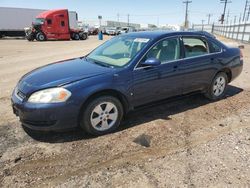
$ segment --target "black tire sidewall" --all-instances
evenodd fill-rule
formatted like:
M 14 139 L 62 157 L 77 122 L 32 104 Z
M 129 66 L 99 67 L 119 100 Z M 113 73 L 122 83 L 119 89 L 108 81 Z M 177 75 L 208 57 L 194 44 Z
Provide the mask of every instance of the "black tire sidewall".
M 110 133 L 117 129 L 119 126 L 122 120 L 123 116 L 123 107 L 120 101 L 116 98 L 112 96 L 100 96 L 102 97 L 98 97 L 92 100 L 88 103 L 87 104 L 85 109 L 81 114 L 80 123 L 80 127 L 89 134 L 93 135 L 98 136 Z M 98 104 L 102 103 L 105 102 L 109 102 L 113 103 L 116 107 L 118 111 L 118 116 L 117 120 L 113 126 L 109 129 L 104 131 L 99 131 L 93 128 L 90 121 L 90 117 L 93 110 Z
M 222 99 L 225 95 L 226 90 L 227 88 L 228 82 L 228 78 L 227 74 L 223 72 L 220 72 L 217 74 L 216 75 L 212 81 L 212 82 L 207 93 L 206 94 L 207 97 L 211 100 L 217 100 Z M 213 91 L 213 87 L 215 82 L 218 77 L 220 77 L 223 76 L 225 78 L 226 82 L 224 90 L 222 94 L 218 96 L 215 96 Z
M 80 35 L 77 33 L 75 33 L 74 38 L 74 40 L 80 40 Z
M 36 40 L 40 41 L 44 41 L 46 40 L 45 35 L 43 33 L 39 32 L 38 34 L 37 32 L 36 39 Z M 41 40 L 40 37 L 41 36 L 43 36 L 43 39 Z
M 87 34 L 83 33 L 81 36 L 82 41 L 83 40 L 86 40 L 87 38 Z

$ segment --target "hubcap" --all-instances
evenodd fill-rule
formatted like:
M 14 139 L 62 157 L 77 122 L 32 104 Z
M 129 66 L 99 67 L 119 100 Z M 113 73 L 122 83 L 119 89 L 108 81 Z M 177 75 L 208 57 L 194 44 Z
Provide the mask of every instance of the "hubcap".
M 213 94 L 218 97 L 219 96 L 223 93 L 225 88 L 226 82 L 225 78 L 223 76 L 219 76 L 215 81 L 213 87 Z
M 40 35 L 39 38 L 41 41 L 44 40 L 44 36 L 42 35 Z
M 97 105 L 93 110 L 91 114 L 90 121 L 91 119 L 91 124 L 93 128 L 99 131 L 104 131 L 109 129 L 114 125 L 117 120 L 118 116 L 118 112 L 117 108 L 113 103 L 109 102 L 104 102 L 102 103 Z

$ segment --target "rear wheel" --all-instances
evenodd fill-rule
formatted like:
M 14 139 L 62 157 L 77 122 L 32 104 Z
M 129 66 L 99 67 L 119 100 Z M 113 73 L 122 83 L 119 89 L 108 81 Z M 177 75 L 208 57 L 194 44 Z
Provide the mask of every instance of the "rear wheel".
M 41 32 L 39 32 L 38 34 L 37 32 L 36 39 L 38 41 L 45 41 L 46 39 L 45 35 Z
M 82 39 L 80 40 L 86 40 L 87 38 L 87 34 L 86 33 L 82 33 L 80 38 Z
M 221 72 L 217 74 L 213 80 L 206 94 L 205 94 L 207 98 L 209 98 L 211 100 L 218 100 L 224 97 L 226 89 L 228 82 L 228 78 L 226 74 L 227 73 Z
M 123 109 L 122 105 L 118 99 L 114 97 L 110 96 L 104 96 L 96 98 L 95 99 L 90 102 L 89 102 L 84 111 L 82 114 L 80 125 L 87 133 L 94 135 L 103 135 L 111 132 L 118 128 L 122 119 L 123 115 Z
M 80 35 L 77 33 L 73 33 L 72 35 L 72 39 L 75 40 L 80 40 Z

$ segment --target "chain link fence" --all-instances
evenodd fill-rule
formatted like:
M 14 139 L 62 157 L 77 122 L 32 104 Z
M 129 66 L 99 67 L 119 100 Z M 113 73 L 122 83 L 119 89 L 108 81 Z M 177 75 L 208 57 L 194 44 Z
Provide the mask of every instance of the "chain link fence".
M 218 35 L 223 36 L 227 38 L 236 40 L 238 41 L 250 43 L 250 23 L 245 22 L 245 23 L 226 24 L 222 25 L 217 24 L 207 25 L 195 24 L 193 25 L 193 29 L 197 30 L 201 30 L 205 31 Z

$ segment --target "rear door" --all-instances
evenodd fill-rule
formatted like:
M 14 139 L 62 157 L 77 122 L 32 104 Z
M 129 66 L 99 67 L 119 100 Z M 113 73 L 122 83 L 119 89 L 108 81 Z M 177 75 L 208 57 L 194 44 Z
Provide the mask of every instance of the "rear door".
M 216 66 L 214 62 L 215 58 L 215 54 L 211 53 L 210 52 L 209 45 L 207 39 L 203 37 L 195 36 L 183 36 L 182 39 L 182 48 L 184 52 L 184 57 L 181 61 L 179 67 L 180 72 L 183 74 L 183 93 L 186 93 L 198 90 L 202 90 L 209 86 L 210 82 L 216 71 Z

